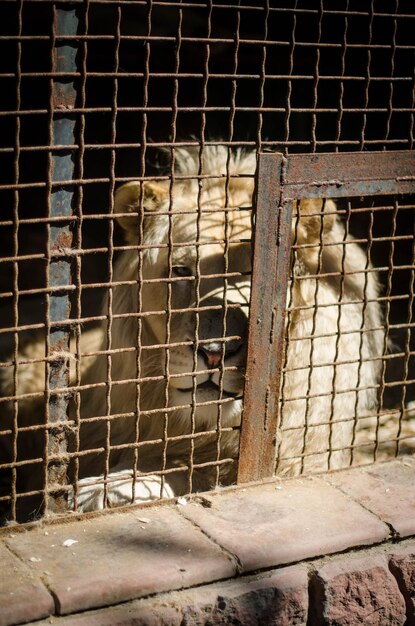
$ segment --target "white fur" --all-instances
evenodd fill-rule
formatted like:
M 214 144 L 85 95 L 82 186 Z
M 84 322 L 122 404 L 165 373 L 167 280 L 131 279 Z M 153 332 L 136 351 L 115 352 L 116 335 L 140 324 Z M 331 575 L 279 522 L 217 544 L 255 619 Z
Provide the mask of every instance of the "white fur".
M 194 470 L 191 483 L 185 467 L 189 466 L 192 447 L 189 439 L 162 444 L 166 433 L 170 437 L 218 429 L 240 426 L 242 406 L 243 372 L 229 371 L 223 375 L 224 389 L 236 397 L 223 405 L 219 415 L 217 405 L 192 407 L 192 374 L 207 368 L 199 354 L 195 362 L 192 347 L 171 347 L 168 356 L 162 344 L 195 340 L 192 313 L 172 314 L 167 336 L 167 286 L 158 279 L 168 276 L 169 254 L 165 244 L 195 241 L 199 232 L 200 241 L 212 241 L 208 246 L 174 246 L 170 264 L 190 267 L 194 273 L 198 264 L 202 275 L 223 272 L 224 237 L 246 241 L 228 245 L 228 271 L 250 271 L 251 218 L 249 212 L 238 209 L 252 205 L 256 154 L 239 151 L 230 155 L 224 146 L 204 148 L 201 173 L 208 176 L 199 187 L 199 152 L 192 149 L 175 149 L 175 172 L 189 179 L 126 184 L 117 191 L 114 206 L 128 242 L 143 246 L 140 259 L 136 249 L 123 252 L 114 266 L 113 281 L 144 279 L 156 281 L 142 285 L 140 300 L 136 284 L 112 288 L 112 315 L 154 311 L 159 314 L 111 320 L 111 345 L 107 345 L 106 326 L 91 339 L 87 332 L 81 342 L 100 343 L 101 349 L 131 348 L 141 342 L 142 350 L 112 354 L 110 365 L 106 357 L 100 357 L 82 371 L 83 386 L 106 382 L 109 366 L 112 383 L 108 396 L 106 386 L 89 387 L 81 393 L 81 419 L 111 415 L 125 415 L 111 420 L 81 422 L 81 449 L 106 448 L 108 438 L 112 447 L 138 443 L 136 458 L 132 449 L 122 448 L 110 451 L 110 471 L 117 472 L 137 467 L 153 485 L 160 485 L 159 471 L 178 469 L 166 478 L 176 495 L 235 480 L 235 462 L 222 464 L 219 474 L 211 466 Z M 293 255 L 293 278 L 288 298 L 291 311 L 287 318 L 287 337 L 278 441 L 277 472 L 290 475 L 345 466 L 349 463 L 355 420 L 376 406 L 376 390 L 384 341 L 381 311 L 376 299 L 379 292 L 377 278 L 363 251 L 344 230 L 332 201 L 306 200 L 300 204 L 301 219 L 292 221 L 297 233 L 292 239 L 297 248 Z M 201 463 L 224 459 L 237 459 L 239 442 L 238 429 L 222 433 L 219 441 L 216 432 L 194 439 L 193 463 Z M 250 294 L 249 277 L 228 278 L 226 294 L 228 305 L 241 305 L 246 315 Z M 196 305 L 196 298 L 192 283 L 184 281 L 172 285 L 170 303 L 174 309 Z M 91 488 L 86 477 L 78 492 L 78 506 L 84 510 L 102 506 L 102 486 Z M 223 279 L 200 280 L 199 306 L 224 297 Z M 105 473 L 105 454 L 83 455 L 80 460 L 80 478 Z M 30 368 L 19 377 L 19 394 L 44 386 L 41 374 Z M 109 499 L 112 505 L 132 498 L 131 481 L 126 491 L 116 482 Z M 245 347 L 227 359 L 225 366 L 244 366 Z M 196 391 L 197 403 L 213 400 L 215 396 L 201 388 Z M 139 377 L 150 379 L 139 384 L 118 382 Z M 184 374 L 165 383 L 167 365 L 171 374 Z M 208 379 L 206 373 L 197 375 L 198 385 Z M 168 216 L 158 213 L 174 211 L 170 228 Z M 306 277 L 317 273 L 330 276 L 317 279 Z M 218 384 L 220 373 L 215 373 L 212 381 Z M 140 220 L 143 208 L 149 215 Z M 320 210 L 324 215 L 323 230 L 321 226 Z M 2 385 L 10 390 L 11 379 Z M 225 221 L 224 206 L 230 209 Z M 141 419 L 135 419 L 138 406 Z M 324 244 L 320 250 L 320 233 Z

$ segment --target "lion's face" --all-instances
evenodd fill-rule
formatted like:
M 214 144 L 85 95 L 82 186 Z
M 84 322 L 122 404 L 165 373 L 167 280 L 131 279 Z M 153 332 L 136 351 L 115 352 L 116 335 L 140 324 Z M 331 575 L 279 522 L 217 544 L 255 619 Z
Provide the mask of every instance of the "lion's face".
M 231 180 L 226 194 L 225 183 L 222 178 L 212 182 L 200 193 L 195 179 L 184 184 L 175 184 L 170 192 L 168 184 L 147 182 L 142 187 L 137 183 L 131 183 L 119 189 L 116 199 L 116 210 L 125 215 L 118 220 L 127 231 L 129 241 L 143 241 L 142 270 L 143 284 L 142 309 L 150 314 L 145 319 L 151 330 L 155 346 L 169 345 L 164 367 L 169 378 L 169 404 L 175 406 L 190 404 L 193 397 L 198 403 L 216 400 L 220 397 L 240 397 L 243 391 L 246 354 L 251 263 L 251 212 L 253 185 L 253 178 Z M 132 211 L 136 212 L 140 193 L 143 197 L 144 215 L 138 226 L 137 220 L 126 215 Z M 137 230 L 142 232 L 137 238 Z

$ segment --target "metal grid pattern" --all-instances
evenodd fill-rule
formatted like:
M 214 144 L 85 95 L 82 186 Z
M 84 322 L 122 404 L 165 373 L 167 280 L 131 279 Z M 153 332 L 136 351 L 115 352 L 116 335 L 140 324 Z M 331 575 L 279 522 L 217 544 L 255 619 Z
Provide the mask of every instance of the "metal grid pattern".
M 362 338 L 349 362 L 357 373 L 350 392 L 352 408 L 339 417 L 336 392 L 325 390 L 327 424 L 319 424 L 327 441 L 317 469 L 336 467 L 336 457 L 348 450 L 346 464 L 376 459 L 410 445 L 413 354 L 413 206 L 410 196 L 373 200 L 359 184 L 335 209 L 329 200 L 303 215 L 300 186 L 288 197 L 273 197 L 281 211 L 274 214 L 278 260 L 266 254 L 275 243 L 251 213 L 256 155 L 269 149 L 283 153 L 276 176 L 284 183 L 287 157 L 296 153 L 411 150 L 414 138 L 413 6 L 409 0 L 276 1 L 227 3 L 111 0 L 2 0 L 0 148 L 1 177 L 0 266 L 0 502 L 2 518 L 22 520 L 47 512 L 95 508 L 186 493 L 236 481 L 238 461 L 240 482 L 274 472 L 277 447 L 277 472 L 314 471 L 308 465 L 315 380 L 326 366 L 333 385 L 342 370 L 341 339 L 348 332 Z M 250 263 L 245 261 L 253 226 L 262 261 L 254 271 L 254 283 L 263 271 L 291 274 L 287 314 L 270 304 L 270 324 L 278 325 L 278 346 L 271 371 L 276 375 L 263 393 L 263 432 L 271 435 L 253 472 L 251 423 L 258 429 L 252 390 L 261 374 L 248 350 L 247 400 L 239 460 L 240 407 L 234 416 L 232 406 L 241 399 L 248 318 Z M 321 295 L 328 283 L 336 285 L 331 306 L 337 312 L 329 363 L 314 360 L 320 330 Z M 363 284 L 358 327 L 344 331 L 349 295 L 348 248 L 362 250 L 356 281 Z M 372 277 L 382 283 L 376 294 L 381 351 L 369 356 L 363 338 L 377 333 L 365 320 L 372 306 L 366 292 Z M 371 412 L 363 409 L 361 378 L 372 359 L 376 397 Z M 293 320 L 305 315 L 308 307 L 311 326 L 306 337 L 294 337 Z M 292 395 L 287 379 L 303 367 L 306 378 L 301 395 Z M 294 286 L 302 282 L 315 294 L 305 306 L 296 300 Z M 352 428 L 348 442 L 338 443 L 332 417 Z M 297 343 L 310 364 L 290 363 L 288 346 Z M 300 423 L 290 425 L 290 406 L 305 402 Z M 315 266 L 303 277 L 298 259 L 310 252 Z M 317 223 L 315 241 L 299 241 L 310 220 Z M 326 236 L 330 215 L 342 226 L 330 243 Z M 337 250 L 339 268 L 326 270 L 329 246 Z M 328 190 L 330 181 L 311 197 L 345 197 Z M 187 398 L 181 405 L 174 396 L 185 379 Z M 199 385 L 206 379 L 216 385 L 208 396 Z M 179 411 L 187 417 L 179 430 L 172 427 Z M 150 269 L 156 257 L 164 262 L 161 274 Z M 413 191 L 409 175 L 397 193 Z M 161 241 L 148 236 L 153 229 L 164 233 Z M 185 242 L 179 231 L 188 220 Z M 283 448 L 293 432 L 296 443 Z
M 299 201 L 294 212 L 296 226 L 292 248 L 292 262 L 287 311 L 286 342 L 299 344 L 291 352 L 286 345 L 280 403 L 280 452 L 277 456 L 277 472 L 303 473 L 313 471 L 314 466 L 323 469 L 373 462 L 413 450 L 415 442 L 415 425 L 413 405 L 414 390 L 412 376 L 408 373 L 413 370 L 413 288 L 414 264 L 413 197 L 384 197 L 379 201 L 370 198 L 348 199 L 336 207 L 327 200 L 321 211 L 312 216 L 302 212 Z M 343 227 L 330 237 L 328 222 L 333 215 L 342 217 Z M 315 241 L 304 239 L 303 229 L 308 228 L 311 219 L 316 219 L 317 237 Z M 292 416 L 298 410 L 297 422 Z

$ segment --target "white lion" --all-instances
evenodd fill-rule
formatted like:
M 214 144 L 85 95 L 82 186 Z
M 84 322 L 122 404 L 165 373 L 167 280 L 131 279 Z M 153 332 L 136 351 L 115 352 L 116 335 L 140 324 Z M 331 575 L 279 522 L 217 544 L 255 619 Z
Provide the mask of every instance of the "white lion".
M 111 324 L 81 340 L 81 352 L 99 340 L 100 350 L 114 353 L 84 359 L 80 400 L 80 458 L 76 502 L 81 511 L 103 507 L 105 497 L 110 504 L 181 494 L 235 481 L 238 453 L 250 295 L 252 200 L 257 155 L 239 150 L 230 154 L 225 146 L 204 147 L 200 182 L 198 149 L 175 149 L 175 176 L 170 180 L 126 183 L 116 191 L 114 208 L 130 249 L 123 251 L 112 269 L 114 286 L 103 310 L 112 312 Z M 377 278 L 363 251 L 346 232 L 332 201 L 304 200 L 298 205 L 299 217 L 293 219 L 292 282 L 288 298 L 291 311 L 287 318 L 288 339 L 284 364 L 277 470 L 285 475 L 342 467 L 349 463 L 357 418 L 377 407 L 377 385 L 384 342 Z M 19 379 L 19 395 L 43 386 L 42 374 L 27 365 Z M 13 381 L 5 380 L 6 394 Z M 76 495 L 70 491 L 70 507 Z

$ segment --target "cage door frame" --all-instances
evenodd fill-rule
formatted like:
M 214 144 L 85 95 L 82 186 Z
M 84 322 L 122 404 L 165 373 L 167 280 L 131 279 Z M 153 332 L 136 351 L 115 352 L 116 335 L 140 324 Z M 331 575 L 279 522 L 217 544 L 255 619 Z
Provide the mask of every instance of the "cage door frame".
M 389 151 L 385 152 L 358 152 L 284 155 L 280 153 L 260 153 L 258 161 L 251 299 L 246 375 L 237 483 L 241 484 L 274 476 L 275 469 L 280 386 L 285 326 L 285 312 L 290 265 L 292 230 L 292 208 L 295 201 L 307 198 L 335 199 L 344 197 L 407 194 L 415 193 L 415 151 Z

